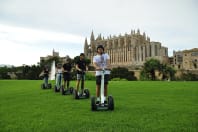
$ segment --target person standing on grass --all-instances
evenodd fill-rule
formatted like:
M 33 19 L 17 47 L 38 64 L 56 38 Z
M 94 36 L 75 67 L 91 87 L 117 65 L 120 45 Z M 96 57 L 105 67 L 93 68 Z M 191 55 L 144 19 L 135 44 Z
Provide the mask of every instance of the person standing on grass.
M 82 54 L 81 52 L 80 57 L 79 59 L 76 63 L 77 76 L 76 89 L 79 96 L 80 94 L 79 89 L 79 85 L 80 81 L 85 81 L 85 73 L 87 69 L 88 71 L 88 68 L 85 61 L 85 56 L 83 52 Z M 81 87 L 81 94 L 85 93 L 83 91 L 84 86 L 82 86 Z M 84 83 L 82 84 L 84 85 Z
M 104 81 L 104 97 L 105 95 L 104 101 L 105 99 L 104 103 L 107 103 L 106 99 L 107 95 L 107 91 L 109 78 L 110 72 L 110 58 L 108 54 L 104 52 L 104 47 L 102 45 L 98 45 L 100 46 L 97 46 L 97 55 L 93 57 L 93 66 L 95 67 L 96 71 L 96 94 L 97 98 L 96 100 L 96 104 L 99 104 L 100 100 L 100 95 L 101 79 L 101 71 L 103 68 L 107 70 L 105 70 Z
M 70 76 L 72 67 L 71 63 L 71 59 L 70 58 L 66 58 L 65 63 L 64 63 L 62 68 L 63 70 L 63 76 L 64 80 L 63 87 L 65 90 L 65 86 L 68 90 L 69 86 L 70 78 L 71 74 Z M 66 86 L 67 83 L 67 88 Z

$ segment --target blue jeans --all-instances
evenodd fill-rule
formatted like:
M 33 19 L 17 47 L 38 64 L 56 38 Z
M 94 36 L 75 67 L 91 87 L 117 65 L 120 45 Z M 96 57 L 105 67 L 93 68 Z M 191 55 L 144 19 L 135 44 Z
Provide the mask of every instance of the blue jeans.
M 63 74 L 57 73 L 56 76 L 56 85 L 58 89 L 61 87 L 62 75 Z
M 44 77 L 44 82 L 46 88 L 48 85 L 48 77 Z

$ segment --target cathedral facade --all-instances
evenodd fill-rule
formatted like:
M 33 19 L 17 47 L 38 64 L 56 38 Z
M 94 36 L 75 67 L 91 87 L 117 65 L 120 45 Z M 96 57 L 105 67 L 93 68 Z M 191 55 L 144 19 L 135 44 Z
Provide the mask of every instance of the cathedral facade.
M 156 42 L 150 41 L 150 39 L 145 33 L 141 34 L 139 30 L 135 31 L 136 30 L 132 30 L 130 34 L 128 34 L 116 36 L 111 37 L 111 35 L 105 39 L 101 35 L 101 34 L 95 39 L 93 31 L 92 31 L 90 39 L 90 44 L 88 44 L 87 39 L 88 38 L 85 39 L 84 48 L 84 52 L 87 58 L 91 59 L 91 64 L 93 64 L 93 56 L 96 55 L 96 49 L 98 45 L 103 45 L 105 49 L 105 52 L 109 54 L 110 58 L 110 62 L 112 67 L 125 67 L 129 69 L 136 69 L 142 67 L 145 61 L 150 58 L 154 58 L 166 63 L 168 60 L 168 48 L 163 46 L 162 46 L 160 42 Z

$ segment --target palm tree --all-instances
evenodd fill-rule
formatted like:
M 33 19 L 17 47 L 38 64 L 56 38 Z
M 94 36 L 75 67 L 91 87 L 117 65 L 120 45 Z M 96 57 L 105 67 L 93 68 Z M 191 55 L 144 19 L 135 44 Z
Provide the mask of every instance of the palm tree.
M 162 80 L 168 79 L 172 80 L 173 79 L 176 72 L 173 68 L 165 64 L 161 64 L 159 71 L 159 74 L 162 74 Z
M 160 70 L 160 64 L 159 60 L 153 59 L 149 59 L 151 60 L 146 61 L 144 64 L 143 70 L 148 78 L 148 79 L 155 80 L 156 80 L 155 71 Z

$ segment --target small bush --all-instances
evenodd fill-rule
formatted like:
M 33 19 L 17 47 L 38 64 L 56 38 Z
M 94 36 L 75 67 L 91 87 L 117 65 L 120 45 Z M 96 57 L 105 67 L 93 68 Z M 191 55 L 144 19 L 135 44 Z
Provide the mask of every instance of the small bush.
M 85 78 L 87 80 L 96 80 L 96 79 L 95 75 L 94 75 L 90 73 L 86 73 Z
M 198 81 L 198 75 L 191 73 L 184 73 L 181 77 L 180 79 L 186 81 Z
M 127 68 L 119 67 L 117 68 L 113 68 L 110 75 L 110 79 L 116 78 L 120 78 L 125 79 L 130 81 L 131 80 L 136 80 L 138 79 L 134 76 L 134 72 L 133 71 L 129 71 Z

